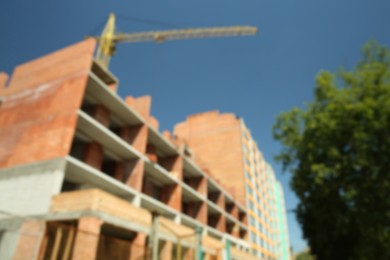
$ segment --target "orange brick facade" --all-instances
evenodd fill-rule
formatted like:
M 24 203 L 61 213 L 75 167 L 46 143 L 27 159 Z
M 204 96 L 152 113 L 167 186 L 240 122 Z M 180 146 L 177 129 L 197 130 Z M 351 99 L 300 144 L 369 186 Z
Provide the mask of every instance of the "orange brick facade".
M 242 204 L 246 204 L 245 189 L 245 183 L 242 174 L 244 168 L 242 146 L 242 132 L 240 120 L 233 114 L 224 114 L 220 115 L 217 111 L 213 111 L 190 116 L 185 121 L 176 125 L 174 133 L 179 139 L 184 141 L 195 153 L 195 157 L 205 164 L 210 170 L 210 174 L 218 181 L 224 185 L 227 189 L 232 191 L 235 196 Z

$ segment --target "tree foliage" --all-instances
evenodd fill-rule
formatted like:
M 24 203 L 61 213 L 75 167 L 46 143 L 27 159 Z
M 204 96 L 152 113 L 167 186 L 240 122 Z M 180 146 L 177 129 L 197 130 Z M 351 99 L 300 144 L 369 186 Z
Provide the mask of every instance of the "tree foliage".
M 283 148 L 276 159 L 283 163 L 284 168 L 292 173 L 291 185 L 300 200 L 296 211 L 297 217 L 303 229 L 304 236 L 308 241 L 312 253 L 319 259 L 390 259 L 390 53 L 388 49 L 374 42 L 370 42 L 363 48 L 361 60 L 353 70 L 349 71 L 342 69 L 334 73 L 323 71 L 316 78 L 316 85 L 314 93 L 314 100 L 303 109 L 295 108 L 278 116 L 273 130 L 275 139 L 281 142 Z
M 309 253 L 311 252 L 305 251 L 304 252 L 300 252 L 296 257 L 295 260 L 315 260 L 315 258 Z

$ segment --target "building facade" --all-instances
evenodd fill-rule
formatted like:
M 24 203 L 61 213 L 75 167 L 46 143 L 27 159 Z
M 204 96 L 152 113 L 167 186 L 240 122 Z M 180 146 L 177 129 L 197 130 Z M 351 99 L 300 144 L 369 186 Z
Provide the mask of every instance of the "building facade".
M 175 129 L 175 135 L 193 149 L 199 160 L 209 167 L 210 172 L 226 189 L 231 191 L 241 204 L 246 205 L 248 216 L 249 239 L 252 253 L 262 259 L 290 259 L 288 254 L 286 258 L 282 258 L 281 249 L 288 245 L 288 233 L 286 224 L 281 228 L 279 218 L 285 221 L 286 217 L 281 187 L 275 176 L 272 168 L 264 159 L 260 150 L 243 120 L 232 114 L 220 114 L 217 110 L 189 116 L 186 121 L 178 124 Z M 283 241 L 283 246 L 279 244 Z
M 120 98 L 116 92 L 118 79 L 94 61 L 95 40 L 90 39 L 16 67 L 11 78 L 0 72 L 0 194 L 0 259 L 150 259 L 154 257 L 160 259 L 276 259 L 279 248 L 275 241 L 277 226 L 275 215 L 279 214 L 273 190 L 276 182 L 272 170 L 265 162 L 243 121 L 231 115 L 214 114 L 216 124 L 211 127 L 200 123 L 204 118 L 199 116 L 194 126 L 201 135 L 185 133 L 185 123 L 179 124 L 174 134 L 158 131 L 158 120 L 151 115 L 151 100 L 149 96 Z M 214 141 L 203 132 L 214 133 Z
M 151 98 L 147 96 L 138 98 L 129 96 L 122 100 L 115 91 L 119 81 L 111 73 L 98 65 L 93 59 L 95 41 L 90 39 L 51 54 L 16 67 L 11 78 L 0 73 L 0 259 L 149 259 L 153 256 L 157 259 L 219 259 L 256 259 L 251 253 L 248 239 L 247 208 L 237 200 L 200 166 L 195 161 L 190 149 L 167 132 L 158 132 L 158 121 L 150 114 Z
M 276 207 L 277 231 L 278 235 L 277 248 L 276 250 L 277 254 L 277 259 L 286 260 L 291 259 L 291 255 L 289 239 L 288 234 L 288 228 L 286 214 L 286 210 L 282 185 L 279 183 L 275 184 L 276 203 Z

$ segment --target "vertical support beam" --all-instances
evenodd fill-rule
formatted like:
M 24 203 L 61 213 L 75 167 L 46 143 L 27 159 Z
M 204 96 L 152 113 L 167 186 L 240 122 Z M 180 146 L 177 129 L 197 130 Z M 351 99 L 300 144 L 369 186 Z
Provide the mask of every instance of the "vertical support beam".
M 56 260 L 58 257 L 59 248 L 61 243 L 62 237 L 62 229 L 59 225 L 59 227 L 57 227 L 55 234 L 55 238 L 54 243 L 51 254 L 50 260 Z
M 21 225 L 19 241 L 16 248 L 14 258 L 12 259 L 16 260 L 33 259 L 37 259 L 39 255 L 46 229 L 45 221 L 27 220 Z
M 202 260 L 202 256 L 203 252 L 202 247 L 202 227 L 200 227 L 198 226 L 196 230 L 196 260 Z
M 72 243 L 74 238 L 75 232 L 75 228 L 73 227 L 72 226 L 69 230 L 69 231 L 65 247 L 62 258 L 62 260 L 68 260 L 70 255 Z
M 93 142 L 86 145 L 86 147 L 84 157 L 83 159 L 85 163 L 99 170 L 101 169 L 103 161 L 103 157 L 104 157 L 103 153 L 103 149 L 101 145 L 95 142 Z
M 96 258 L 97 250 L 99 242 L 100 230 L 102 222 L 100 219 L 93 217 L 81 217 L 79 220 L 77 230 L 72 257 L 73 260 L 93 260 Z
M 159 217 L 158 213 L 154 212 L 152 212 L 152 229 L 149 237 L 148 244 L 148 255 L 147 259 L 158 260 L 159 242 L 158 235 Z
M 229 240 L 226 240 L 226 260 L 231 260 L 231 245 Z

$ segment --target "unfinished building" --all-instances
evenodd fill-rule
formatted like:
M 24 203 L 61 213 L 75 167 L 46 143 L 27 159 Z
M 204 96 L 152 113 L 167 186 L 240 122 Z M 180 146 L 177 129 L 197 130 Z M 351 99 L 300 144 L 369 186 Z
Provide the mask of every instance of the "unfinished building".
M 246 206 L 232 194 L 229 189 L 209 175 L 207 169 L 196 163 L 190 148 L 166 132 L 161 134 L 158 130 L 158 121 L 150 114 L 151 98 L 147 97 L 120 99 L 115 90 L 119 82 L 112 74 L 95 63 L 93 57 L 96 41 L 89 39 L 59 51 L 16 67 L 10 79 L 4 72 L 0 77 L 0 259 L 146 259 L 157 253 L 159 259 L 223 259 L 257 259 L 251 252 L 247 222 L 248 214 Z

